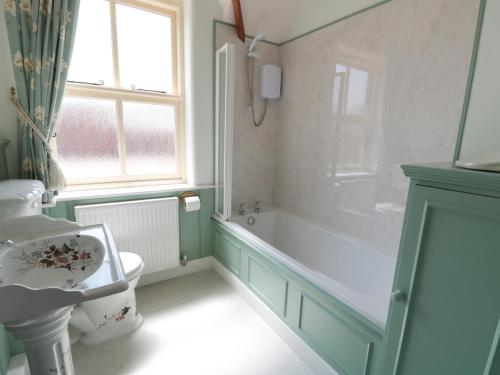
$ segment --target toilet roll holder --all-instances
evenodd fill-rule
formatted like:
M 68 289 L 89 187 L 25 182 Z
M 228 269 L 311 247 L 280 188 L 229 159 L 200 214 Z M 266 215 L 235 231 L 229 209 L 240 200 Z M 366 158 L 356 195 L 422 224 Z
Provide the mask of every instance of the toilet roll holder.
M 187 191 L 180 194 L 179 199 L 183 201 L 188 197 L 194 197 L 198 196 L 195 192 L 191 191 Z

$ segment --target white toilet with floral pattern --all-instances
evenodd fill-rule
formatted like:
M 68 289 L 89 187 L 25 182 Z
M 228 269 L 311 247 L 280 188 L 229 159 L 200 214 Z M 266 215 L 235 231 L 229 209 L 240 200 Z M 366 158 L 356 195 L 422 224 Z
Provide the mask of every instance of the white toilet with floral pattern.
M 79 335 L 79 341 L 85 345 L 92 345 L 102 343 L 133 332 L 140 328 L 143 322 L 143 317 L 137 313 L 136 304 L 135 288 L 140 278 L 144 265 L 141 258 L 137 255 L 132 253 L 121 252 L 120 255 L 129 286 L 127 291 L 107 297 L 83 303 L 75 307 L 69 324 L 79 332 L 72 332 L 72 336 Z

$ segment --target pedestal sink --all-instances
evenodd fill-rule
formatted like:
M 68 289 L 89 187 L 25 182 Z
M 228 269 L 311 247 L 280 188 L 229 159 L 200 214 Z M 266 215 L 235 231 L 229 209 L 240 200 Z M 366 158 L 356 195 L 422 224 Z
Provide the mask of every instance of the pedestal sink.
M 128 287 L 119 256 L 110 233 L 106 225 L 83 226 L 64 220 L 55 220 L 42 215 L 0 220 L 0 323 L 25 345 L 27 357 L 32 375 L 74 375 L 67 325 L 74 305 L 86 301 L 125 291 Z

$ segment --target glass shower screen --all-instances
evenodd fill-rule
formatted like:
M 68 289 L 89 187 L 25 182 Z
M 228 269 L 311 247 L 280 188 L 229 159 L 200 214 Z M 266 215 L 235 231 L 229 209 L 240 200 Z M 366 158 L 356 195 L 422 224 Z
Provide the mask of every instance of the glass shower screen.
M 215 122 L 216 126 L 215 143 L 215 196 L 216 214 L 224 220 L 228 220 L 231 214 L 232 161 L 233 123 L 234 91 L 235 49 L 233 44 L 228 43 L 216 52 L 215 103 Z

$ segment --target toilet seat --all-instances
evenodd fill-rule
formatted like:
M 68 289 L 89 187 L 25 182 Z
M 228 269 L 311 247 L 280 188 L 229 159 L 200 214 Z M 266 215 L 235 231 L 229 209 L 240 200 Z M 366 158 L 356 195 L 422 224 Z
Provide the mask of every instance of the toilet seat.
M 128 280 L 132 279 L 140 274 L 143 268 L 143 262 L 141 258 L 137 254 L 126 252 L 120 252 L 120 257 L 124 270 L 126 276 Z

